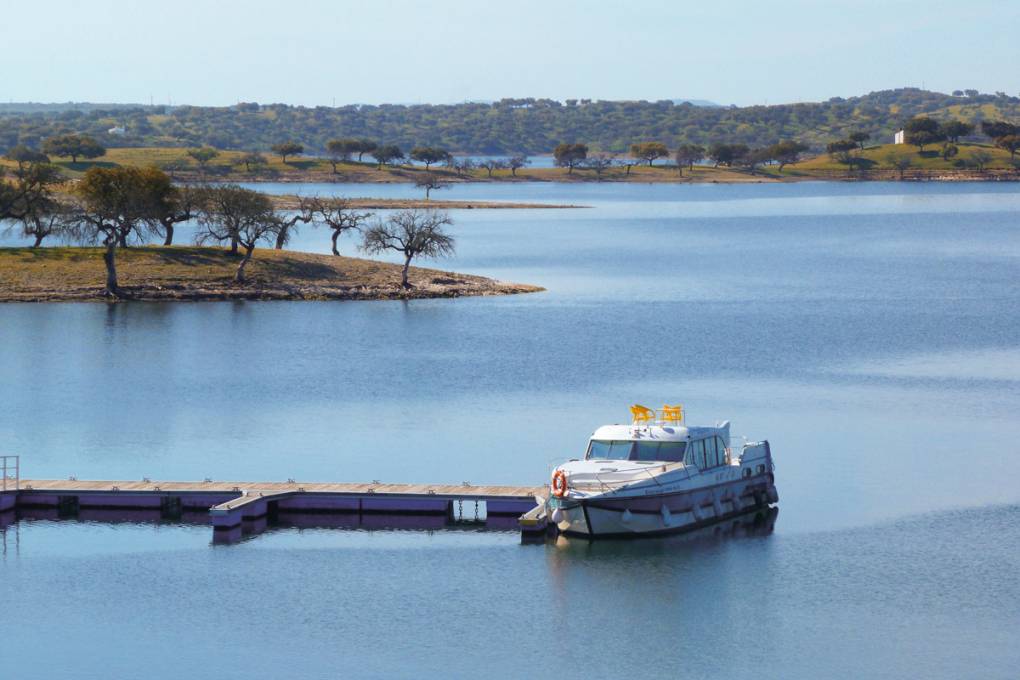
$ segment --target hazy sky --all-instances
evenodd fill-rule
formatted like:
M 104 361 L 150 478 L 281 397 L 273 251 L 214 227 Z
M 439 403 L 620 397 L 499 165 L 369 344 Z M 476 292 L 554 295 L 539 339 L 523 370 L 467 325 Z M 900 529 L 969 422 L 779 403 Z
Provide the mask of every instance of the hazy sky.
M 696 98 L 737 105 L 817 100 L 903 86 L 1020 93 L 1020 1 L 997 0 L 907 2 L 898 0 L 730 1 L 635 0 L 574 2 L 550 0 L 436 0 L 432 2 L 319 0 L 167 0 L 163 2 L 103 0 L 3 0 L 4 48 L 0 64 L 0 101 L 165 102 L 218 105 L 249 101 L 318 105 L 353 103 L 439 103 L 519 97 L 618 99 Z

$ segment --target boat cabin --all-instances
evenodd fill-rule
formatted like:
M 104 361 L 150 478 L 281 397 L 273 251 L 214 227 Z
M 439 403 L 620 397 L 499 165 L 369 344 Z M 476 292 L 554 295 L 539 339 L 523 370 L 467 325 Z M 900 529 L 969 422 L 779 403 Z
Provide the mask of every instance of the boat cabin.
M 730 450 L 729 421 L 718 427 L 688 427 L 680 425 L 611 425 L 600 427 L 590 438 L 584 460 L 623 460 L 649 462 L 681 463 L 696 466 L 700 471 L 730 463 Z

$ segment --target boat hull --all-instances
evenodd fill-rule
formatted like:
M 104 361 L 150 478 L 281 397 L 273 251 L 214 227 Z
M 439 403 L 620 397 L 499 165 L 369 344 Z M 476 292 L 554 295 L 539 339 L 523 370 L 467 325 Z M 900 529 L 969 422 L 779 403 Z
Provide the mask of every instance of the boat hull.
M 778 502 L 778 495 L 771 472 L 753 477 L 745 477 L 720 484 L 657 495 L 627 496 L 605 496 L 577 500 L 565 499 L 555 502 L 551 512 L 552 518 L 560 533 L 568 536 L 588 538 L 629 538 L 641 536 L 657 536 L 693 531 L 720 522 L 765 509 Z

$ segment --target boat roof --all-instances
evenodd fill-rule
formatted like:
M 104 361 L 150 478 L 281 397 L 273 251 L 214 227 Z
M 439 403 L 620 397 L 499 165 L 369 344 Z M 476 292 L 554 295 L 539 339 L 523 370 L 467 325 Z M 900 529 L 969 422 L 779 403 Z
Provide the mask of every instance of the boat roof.
M 730 421 L 726 421 L 715 427 L 660 424 L 622 424 L 604 425 L 595 430 L 590 439 L 595 440 L 639 441 L 646 440 L 671 441 L 683 441 L 694 440 L 717 435 L 729 441 Z

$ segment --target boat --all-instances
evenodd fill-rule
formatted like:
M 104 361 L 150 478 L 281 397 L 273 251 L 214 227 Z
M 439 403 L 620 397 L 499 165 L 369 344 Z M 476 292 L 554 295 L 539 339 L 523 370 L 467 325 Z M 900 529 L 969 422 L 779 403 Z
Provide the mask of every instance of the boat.
M 706 428 L 686 425 L 684 405 L 667 405 L 657 411 L 635 403 L 631 408 L 631 423 L 600 426 L 589 439 L 584 459 L 572 459 L 553 469 L 549 497 L 546 503 L 546 515 L 562 534 L 589 539 L 652 536 L 692 531 L 753 512 L 762 512 L 779 502 L 769 441 L 744 442 L 737 456 L 731 449 L 729 420 Z

